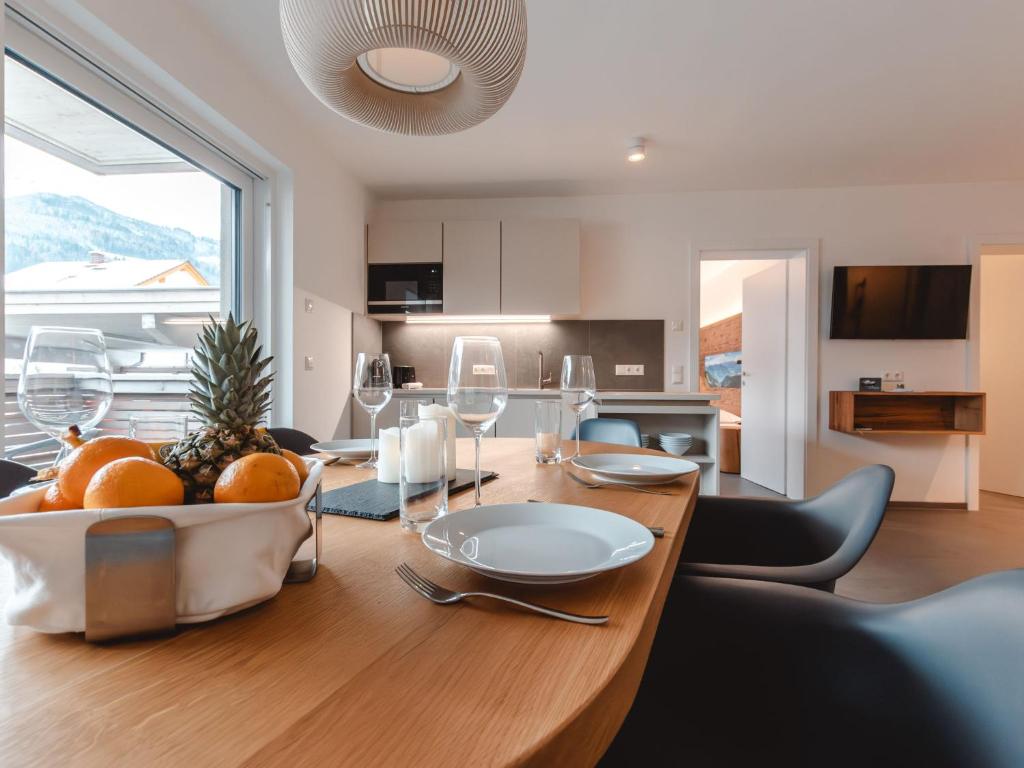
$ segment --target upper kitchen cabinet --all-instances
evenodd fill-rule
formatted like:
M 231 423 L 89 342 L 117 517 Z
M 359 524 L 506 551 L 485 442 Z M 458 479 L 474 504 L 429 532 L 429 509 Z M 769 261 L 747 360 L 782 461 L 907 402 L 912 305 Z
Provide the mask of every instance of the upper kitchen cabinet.
M 498 314 L 501 310 L 501 223 L 495 220 L 489 221 L 445 221 L 443 227 L 443 241 L 444 267 L 443 282 L 444 312 L 450 314 Z
M 503 220 L 501 224 L 501 313 L 506 314 L 532 314 L 575 315 L 580 313 L 579 221 L 575 220 L 549 219 L 531 220 Z M 445 292 L 446 312 L 448 302 Z
M 368 264 L 432 263 L 442 263 L 443 225 L 438 221 L 408 221 L 406 222 L 389 222 L 376 225 L 369 225 L 367 231 L 367 246 Z

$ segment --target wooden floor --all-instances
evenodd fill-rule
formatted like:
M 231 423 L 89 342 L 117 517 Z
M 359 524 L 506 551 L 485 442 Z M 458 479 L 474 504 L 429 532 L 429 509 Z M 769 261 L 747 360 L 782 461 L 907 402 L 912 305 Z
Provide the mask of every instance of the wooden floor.
M 911 509 L 889 510 L 878 534 L 862 561 L 837 584 L 836 594 L 872 602 L 898 602 L 928 595 L 979 575 L 995 571 L 1024 567 L 1024 498 L 982 491 L 980 509 L 974 513 L 957 510 Z

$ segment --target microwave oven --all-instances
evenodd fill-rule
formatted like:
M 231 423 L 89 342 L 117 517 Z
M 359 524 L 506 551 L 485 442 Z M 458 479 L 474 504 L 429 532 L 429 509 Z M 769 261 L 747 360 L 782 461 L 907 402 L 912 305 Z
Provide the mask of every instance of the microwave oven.
M 443 311 L 443 267 L 441 263 L 407 263 L 403 264 L 368 264 L 367 307 L 368 314 L 394 314 L 439 313 Z

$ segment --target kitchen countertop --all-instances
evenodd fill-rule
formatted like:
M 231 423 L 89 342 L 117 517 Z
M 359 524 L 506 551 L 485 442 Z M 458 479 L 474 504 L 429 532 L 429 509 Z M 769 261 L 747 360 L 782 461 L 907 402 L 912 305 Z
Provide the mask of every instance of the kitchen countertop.
M 690 392 L 680 391 L 676 392 L 654 391 L 599 391 L 597 395 L 597 401 L 614 400 L 684 401 L 699 401 L 703 402 L 721 399 L 718 394 L 703 392 Z M 560 397 L 560 391 L 556 388 L 549 389 L 509 389 L 509 396 L 521 398 Z M 447 392 L 445 388 L 424 388 L 413 390 L 394 389 L 394 397 L 425 397 L 444 396 Z

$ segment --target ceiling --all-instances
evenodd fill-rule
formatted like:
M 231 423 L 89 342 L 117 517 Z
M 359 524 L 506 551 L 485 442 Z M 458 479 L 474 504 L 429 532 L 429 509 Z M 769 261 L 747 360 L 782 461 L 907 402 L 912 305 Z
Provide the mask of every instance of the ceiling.
M 1024 179 L 1024 46 L 1020 45 L 1024 2 L 1009 0 L 528 0 L 528 57 L 520 84 L 506 106 L 484 124 L 448 137 L 390 136 L 350 123 L 321 104 L 305 89 L 289 64 L 281 42 L 277 0 L 188 0 L 284 101 L 308 114 L 335 145 L 350 170 L 381 197 L 516 195 L 783 188 Z M 638 134 L 649 139 L 647 162 L 625 163 L 626 140 Z

